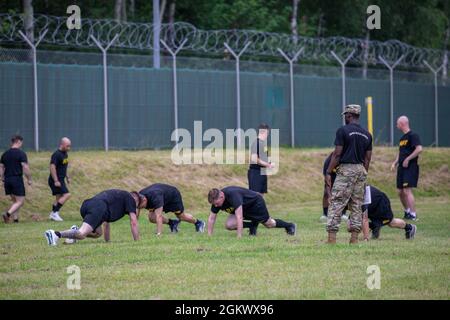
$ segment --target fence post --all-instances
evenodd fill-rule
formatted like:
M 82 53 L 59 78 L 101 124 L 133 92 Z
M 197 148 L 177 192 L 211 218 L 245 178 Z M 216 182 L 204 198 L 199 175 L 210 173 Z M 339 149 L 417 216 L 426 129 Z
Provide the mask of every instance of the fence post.
M 346 102 L 346 76 L 345 67 L 348 62 L 354 54 L 356 50 L 353 50 L 347 57 L 343 62 L 341 58 L 340 59 L 334 51 L 331 51 L 331 53 L 341 66 L 342 82 L 342 112 L 346 111 L 345 110 Z M 346 119 L 342 118 L 343 125 L 345 125 L 345 120 Z
M 241 129 L 240 104 L 240 57 L 248 47 L 251 43 L 252 42 L 247 42 L 243 49 L 237 54 L 233 51 L 225 41 L 224 45 L 228 50 L 234 57 L 236 61 L 236 81 L 237 103 L 237 130 Z M 239 133 L 237 137 L 237 147 L 240 148 L 241 146 L 241 137 L 240 130 Z
M 105 151 L 109 151 L 109 132 L 108 121 L 109 123 L 108 116 L 108 89 L 107 66 L 107 52 L 110 47 L 116 40 L 119 36 L 119 34 L 116 34 L 109 44 L 104 48 L 98 40 L 91 34 L 91 37 L 95 43 L 102 52 L 103 58 L 103 66 L 104 100 L 104 145 Z
M 27 42 L 27 44 L 31 47 L 33 56 L 33 73 L 34 95 L 34 138 L 35 151 L 39 152 L 39 119 L 38 96 L 37 72 L 37 56 L 36 49 L 48 31 L 47 28 L 39 37 L 38 41 L 34 45 L 28 38 L 20 29 L 19 33 L 23 39 Z
M 291 118 L 291 147 L 294 148 L 295 146 L 295 128 L 294 107 L 294 80 L 293 63 L 297 61 L 299 55 L 303 52 L 304 48 L 299 49 L 297 52 L 293 57 L 294 58 L 289 58 L 287 54 L 286 54 L 279 48 L 277 49 L 284 58 L 288 61 L 290 68 L 290 96 Z
M 441 65 L 438 69 L 434 69 L 428 62 L 424 60 L 424 64 L 429 68 L 434 75 L 434 88 L 435 94 L 434 98 L 435 108 L 435 143 L 436 147 L 439 147 L 439 124 L 438 122 L 439 120 L 438 116 L 439 112 L 438 97 L 438 81 L 437 76 L 440 71 L 440 70 L 444 68 L 444 64 Z
M 393 90 L 394 92 L 393 83 L 394 81 L 393 76 L 393 72 L 397 65 L 403 60 L 404 56 L 403 54 L 392 66 L 381 56 L 378 57 L 389 70 L 390 72 L 390 145 L 393 146 L 394 144 L 394 95 Z
M 159 47 L 160 41 L 161 24 L 160 17 L 160 13 L 159 0 L 153 0 L 153 66 L 156 70 L 160 68 L 160 45 Z
M 178 48 L 174 51 L 161 39 L 161 42 L 169 53 L 172 55 L 173 61 L 172 59 L 173 65 L 173 88 L 174 110 L 174 121 L 175 135 L 176 140 L 175 144 L 177 148 L 178 146 L 178 104 L 177 83 L 177 68 L 176 59 L 177 55 L 187 41 L 189 39 L 185 39 Z

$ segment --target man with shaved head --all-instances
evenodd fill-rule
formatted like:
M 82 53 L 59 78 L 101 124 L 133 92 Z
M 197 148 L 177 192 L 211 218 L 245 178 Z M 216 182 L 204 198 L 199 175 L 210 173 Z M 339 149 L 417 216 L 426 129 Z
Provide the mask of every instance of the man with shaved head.
M 68 157 L 68 153 L 71 148 L 71 142 L 69 138 L 65 137 L 60 140 L 59 148 L 52 154 L 50 164 L 50 175 L 48 179 L 48 183 L 52 192 L 52 195 L 55 196 L 55 201 L 52 206 L 52 210 L 50 214 L 49 218 L 54 221 L 63 221 L 59 214 L 60 210 L 65 203 L 70 197 L 69 191 L 66 185 L 66 179 L 68 184 L 70 184 L 70 179 L 67 173 L 68 164 L 69 162 Z
M 393 170 L 397 167 L 397 187 L 400 199 L 405 210 L 404 219 L 417 220 L 414 195 L 413 196 L 412 188 L 416 188 L 418 183 L 419 173 L 418 156 L 422 151 L 422 147 L 419 135 L 411 130 L 409 124 L 409 119 L 405 116 L 400 116 L 397 121 L 397 128 L 404 133 L 400 139 L 399 146 L 399 152 L 390 169 Z

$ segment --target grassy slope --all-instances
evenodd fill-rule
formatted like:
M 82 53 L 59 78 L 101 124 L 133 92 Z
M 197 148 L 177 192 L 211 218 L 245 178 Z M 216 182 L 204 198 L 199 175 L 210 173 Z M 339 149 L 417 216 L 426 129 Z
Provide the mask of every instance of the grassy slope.
M 414 242 L 404 241 L 402 231 L 383 229 L 381 240 L 350 247 L 346 244 L 348 236 L 344 231 L 339 234 L 337 247 L 323 245 L 325 234 L 323 225 L 317 222 L 320 213 L 322 185 L 321 168 L 323 160 L 329 150 L 285 150 L 281 154 L 281 171 L 269 181 L 268 206 L 273 215 L 297 222 L 301 230 L 297 238 L 287 238 L 281 230 L 267 230 L 260 228 L 259 237 L 236 240 L 234 233 L 223 230 L 224 214 L 219 215 L 215 238 L 194 234 L 192 225 L 182 223 L 179 235 L 165 234 L 160 240 L 153 237 L 154 226 L 141 219 L 142 241 L 134 243 L 131 239 L 128 222 L 124 219 L 114 224 L 112 230 L 112 243 L 107 244 L 99 240 L 87 240 L 72 246 L 47 247 L 41 232 L 50 227 L 65 227 L 79 221 L 78 210 L 81 200 L 105 188 L 137 189 L 153 182 L 169 182 L 178 186 L 183 194 L 186 208 L 206 219 L 209 207 L 204 199 L 209 187 L 234 184 L 246 186 L 246 166 L 175 166 L 171 164 L 168 151 L 117 152 L 72 152 L 71 157 L 73 184 L 70 188 L 74 196 L 62 212 L 67 222 L 58 224 L 45 221 L 51 202 L 46 184 L 49 153 L 29 154 L 35 181 L 22 215 L 27 223 L 0 227 L 0 298 L 141 298 L 145 299 L 246 298 L 292 298 L 365 299 L 398 298 L 433 298 L 448 299 L 450 295 L 449 237 L 450 223 L 448 208 L 450 201 L 449 149 L 426 150 L 421 160 L 421 185 L 418 190 L 419 232 Z M 400 206 L 395 193 L 395 175 L 388 170 L 396 150 L 377 147 L 369 179 L 391 196 L 395 211 L 399 212 Z M 82 290 L 74 292 L 66 289 L 66 267 L 72 264 L 79 265 L 82 273 Z M 372 264 L 380 265 L 382 275 L 382 290 L 369 291 L 366 287 L 366 267 Z M 31 214 L 41 215 L 43 222 L 29 223 Z M 1 208 L 8 205 L 6 197 L 0 197 Z

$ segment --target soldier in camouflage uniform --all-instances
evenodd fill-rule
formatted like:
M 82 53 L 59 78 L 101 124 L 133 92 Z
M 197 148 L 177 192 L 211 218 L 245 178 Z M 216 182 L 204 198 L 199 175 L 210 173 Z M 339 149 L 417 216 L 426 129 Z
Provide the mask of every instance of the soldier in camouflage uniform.
M 326 229 L 328 233 L 328 243 L 336 243 L 336 233 L 338 232 L 342 213 L 347 204 L 350 212 L 349 232 L 351 232 L 351 236 L 350 243 L 357 243 L 359 234 L 362 228 L 362 207 L 364 200 L 365 183 L 371 158 L 372 148 L 372 137 L 370 133 L 359 125 L 359 119 L 362 108 L 358 105 L 348 105 L 343 113 L 346 125 L 338 129 L 336 133 L 335 148 L 329 165 L 326 174 L 325 183 L 332 189 L 331 200 Z M 335 166 L 339 166 L 334 184 L 332 186 L 331 175 Z

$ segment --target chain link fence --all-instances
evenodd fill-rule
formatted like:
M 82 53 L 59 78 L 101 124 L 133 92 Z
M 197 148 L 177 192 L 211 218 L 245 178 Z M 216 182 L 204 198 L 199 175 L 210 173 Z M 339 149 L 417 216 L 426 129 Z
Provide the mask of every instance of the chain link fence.
M 104 87 L 102 53 L 96 52 L 37 50 L 37 89 L 39 109 L 38 131 L 41 149 L 53 149 L 61 136 L 70 136 L 77 148 L 98 149 L 105 147 L 105 134 L 109 135 L 109 146 L 113 149 L 167 148 L 173 145 L 170 137 L 174 127 L 174 101 L 172 56 L 162 56 L 160 70 L 152 68 L 152 55 L 119 53 L 114 49 L 107 53 L 108 85 Z M 240 76 L 241 128 L 248 129 L 263 121 L 280 130 L 280 142 L 285 145 L 291 145 L 291 133 L 295 138 L 295 146 L 332 146 L 335 129 L 341 124 L 341 67 L 294 64 L 295 122 L 291 125 L 289 64 L 240 60 Z M 228 55 L 218 58 L 177 56 L 178 98 L 179 128 L 192 129 L 194 120 L 203 121 L 203 129 L 216 128 L 223 130 L 236 127 L 236 61 Z M 23 133 L 31 149 L 35 135 L 33 100 L 33 62 L 31 49 L 0 48 L 0 68 L 2 85 L 0 89 L 1 127 L 0 147 L 6 148 L 9 136 L 14 133 Z M 394 118 L 402 114 L 409 115 L 414 129 L 420 133 L 426 145 L 435 145 L 436 135 L 433 77 L 431 73 L 408 72 L 394 70 Z M 374 97 L 374 133 L 376 144 L 389 144 L 391 128 L 390 105 L 389 70 L 368 68 L 364 78 L 362 68 L 346 67 L 346 102 L 364 105 L 366 96 Z M 439 77 L 438 96 L 439 102 L 440 146 L 450 146 L 447 127 L 450 119 L 450 86 Z M 104 95 L 105 87 L 109 103 L 105 106 Z M 364 109 L 362 121 L 364 125 L 367 117 Z M 105 120 L 105 107 L 110 111 Z M 394 138 L 398 139 L 400 133 L 394 132 Z M 107 122 L 109 128 L 107 134 L 104 129 Z

